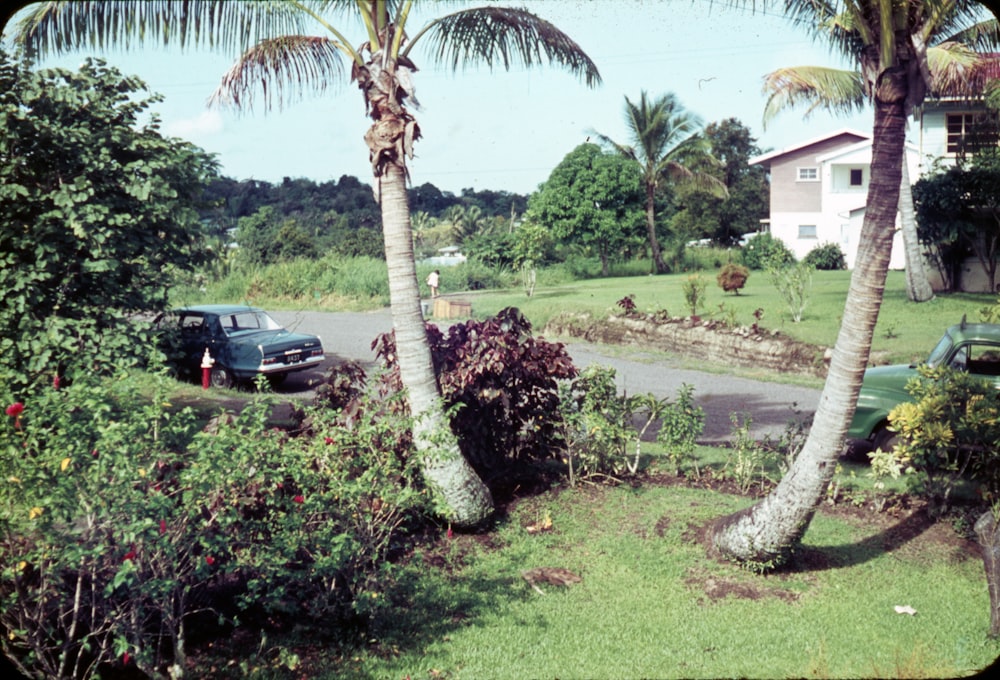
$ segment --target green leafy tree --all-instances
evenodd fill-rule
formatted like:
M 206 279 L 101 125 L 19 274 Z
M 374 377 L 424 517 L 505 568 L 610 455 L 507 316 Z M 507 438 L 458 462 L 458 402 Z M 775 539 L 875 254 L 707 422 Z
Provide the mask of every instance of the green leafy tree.
M 760 502 L 716 523 L 712 538 L 714 546 L 725 556 L 758 569 L 768 569 L 785 562 L 804 534 L 830 482 L 854 410 L 869 355 L 886 279 L 900 190 L 907 113 L 923 99 L 930 86 L 927 43 L 933 35 L 958 33 L 960 28 L 979 25 L 979 3 L 956 0 L 913 0 L 901 4 L 871 0 L 817 2 L 811 0 L 788 0 L 783 4 L 787 16 L 819 38 L 831 40 L 858 60 L 861 91 L 874 108 L 871 178 L 856 262 L 824 389 L 812 428 L 800 454 L 774 490 Z
M 995 154 L 977 154 L 971 167 L 956 166 L 932 176 L 921 179 L 914 187 L 916 209 L 920 222 L 920 236 L 938 255 L 951 283 L 957 285 L 957 274 L 966 255 L 970 253 L 976 257 L 986 276 L 990 291 L 995 290 L 998 260 L 1000 256 L 1000 157 Z
M 683 108 L 675 95 L 670 93 L 653 100 L 648 99 L 646 92 L 642 90 L 638 104 L 625 97 L 625 116 L 629 131 L 631 145 L 619 143 L 600 133 L 596 133 L 601 140 L 638 166 L 641 171 L 641 184 L 645 192 L 645 212 L 647 232 L 654 269 L 658 274 L 667 271 L 656 232 L 656 193 L 668 183 L 678 184 L 723 196 L 727 194 L 725 184 L 711 174 L 692 169 L 693 164 L 704 163 L 710 156 L 705 139 L 700 133 L 701 121 L 699 117 Z
M 727 187 L 728 195 L 724 196 L 697 190 L 683 192 L 683 209 L 671 220 L 677 229 L 696 238 L 710 237 L 717 243 L 728 246 L 736 244 L 744 234 L 756 232 L 760 229 L 760 220 L 768 216 L 769 188 L 765 170 L 760 165 L 749 165 L 749 159 L 762 153 L 750 131 L 737 118 L 730 118 L 705 126 L 703 134 L 714 162 L 704 163 L 703 172 L 715 176 Z
M 364 137 L 369 149 L 375 198 L 380 205 L 399 369 L 415 423 L 414 439 L 424 458 L 424 471 L 458 525 L 478 525 L 494 511 L 490 493 L 462 456 L 454 436 L 449 438 L 421 308 L 406 188 L 407 163 L 422 132 L 409 106 L 415 102 L 413 47 L 429 46 L 428 59 L 455 69 L 472 65 L 534 66 L 546 62 L 564 67 L 593 86 L 601 81 L 596 66 L 577 44 L 552 24 L 523 9 L 492 6 L 450 12 L 416 27 L 415 0 L 377 0 L 229 2 L 222 0 L 189 3 L 125 0 L 101 2 L 55 2 L 39 5 L 18 24 L 16 38 L 29 49 L 43 53 L 113 45 L 130 48 L 149 40 L 182 46 L 199 45 L 243 51 L 224 77 L 212 101 L 247 109 L 260 97 L 266 110 L 309 91 L 324 92 L 331 83 L 355 82 L 372 125 Z M 361 35 L 351 41 L 344 31 L 360 27 Z
M 534 220 L 550 229 L 557 239 L 587 247 L 599 256 L 604 277 L 608 275 L 611 259 L 619 255 L 641 222 L 641 199 L 638 168 L 618 155 L 606 153 L 596 144 L 585 143 L 570 152 L 529 200 L 529 213 Z
M 139 313 L 163 311 L 174 272 L 193 266 L 202 253 L 197 206 L 201 192 L 216 170 L 210 156 L 190 144 L 161 136 L 156 116 L 145 118 L 158 97 L 143 98 L 144 83 L 90 58 L 75 72 L 62 69 L 35 70 L 31 64 L 0 51 L 0 293 L 5 301 L 0 310 L 0 354 L 19 385 L 116 367 L 147 356 L 151 342 L 133 319 Z

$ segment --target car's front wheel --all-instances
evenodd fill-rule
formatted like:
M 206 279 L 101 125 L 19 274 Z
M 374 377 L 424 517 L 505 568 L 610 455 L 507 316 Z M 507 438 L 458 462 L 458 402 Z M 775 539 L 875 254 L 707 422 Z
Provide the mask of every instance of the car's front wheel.
M 226 389 L 233 387 L 234 380 L 231 372 L 224 368 L 220 367 L 218 368 L 213 368 L 211 374 L 211 387 Z
M 872 439 L 873 445 L 873 449 L 880 449 L 885 452 L 892 451 L 900 441 L 900 434 L 892 430 L 887 425 L 883 425 L 877 430 Z

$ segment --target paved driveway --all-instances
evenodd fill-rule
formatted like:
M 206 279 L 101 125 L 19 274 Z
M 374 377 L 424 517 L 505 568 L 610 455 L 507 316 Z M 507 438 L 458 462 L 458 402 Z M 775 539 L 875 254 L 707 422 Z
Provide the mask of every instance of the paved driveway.
M 658 398 L 675 397 L 679 388 L 685 383 L 693 386 L 695 398 L 706 412 L 706 424 L 701 442 L 718 443 L 730 440 L 732 428 L 730 413 L 749 413 L 752 419 L 752 432 L 756 437 L 779 436 L 791 419 L 800 420 L 815 412 L 821 390 L 735 377 L 722 372 L 693 370 L 683 367 L 680 361 L 663 355 L 625 347 L 607 347 L 574 340 L 566 343 L 567 349 L 579 369 L 594 363 L 615 368 L 620 389 L 629 394 L 654 393 Z M 329 366 L 351 359 L 367 367 L 376 364 L 370 343 L 378 334 L 392 330 L 389 310 L 359 313 L 273 312 L 272 316 L 289 329 L 321 335 L 327 355 L 325 366 L 290 376 L 280 391 L 292 395 L 308 396 L 311 381 L 318 379 Z

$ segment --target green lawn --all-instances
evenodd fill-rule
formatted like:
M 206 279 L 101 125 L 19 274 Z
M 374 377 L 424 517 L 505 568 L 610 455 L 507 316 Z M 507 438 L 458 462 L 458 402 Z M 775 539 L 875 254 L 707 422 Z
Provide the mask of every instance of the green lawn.
M 959 677 L 985 667 L 1000 655 L 1000 643 L 988 639 L 989 601 L 981 559 L 944 523 L 930 525 L 917 516 L 818 514 L 790 570 L 761 577 L 709 556 L 701 537 L 708 522 L 751 503 L 750 499 L 704 489 L 645 484 L 638 487 L 581 487 L 524 499 L 487 537 L 446 536 L 418 551 L 401 569 L 393 607 L 386 609 L 357 647 L 335 649 L 301 637 L 269 639 L 274 648 L 254 665 L 269 677 L 513 679 L 528 678 L 915 677 Z M 541 584 L 544 595 L 536 593 L 520 576 L 522 569 L 559 566 L 583 577 L 581 583 L 565 588 Z M 301 664 L 296 675 L 266 661 L 281 645 L 293 646 Z M 553 530 L 530 534 L 526 528 L 549 516 Z M 895 606 L 911 606 L 917 614 L 896 613 Z
M 666 310 L 673 316 L 689 315 L 681 288 L 688 274 L 595 279 L 549 286 L 541 285 L 530 299 L 519 289 L 453 295 L 473 300 L 473 313 L 480 318 L 493 314 L 507 306 L 519 307 L 539 330 L 555 315 L 568 311 L 604 316 L 619 311 L 617 301 L 632 294 L 638 310 L 651 313 Z M 753 271 L 741 295 L 726 294 L 716 284 L 713 271 L 700 274 L 708 281 L 706 303 L 698 310 L 702 317 L 728 318 L 733 315 L 740 326 L 753 324 L 755 309 L 763 310 L 760 326 L 781 331 L 804 342 L 826 346 L 834 345 L 845 303 L 850 271 L 820 271 L 815 273 L 807 308 L 801 323 L 792 323 L 787 307 L 765 272 Z M 924 303 L 911 303 L 906 299 L 904 273 L 894 271 L 889 273 L 882 310 L 873 343 L 873 352 L 880 362 L 905 363 L 926 357 L 946 327 L 959 322 L 964 314 L 970 321 L 979 320 L 980 310 L 998 301 L 995 295 L 962 293 L 943 295 Z

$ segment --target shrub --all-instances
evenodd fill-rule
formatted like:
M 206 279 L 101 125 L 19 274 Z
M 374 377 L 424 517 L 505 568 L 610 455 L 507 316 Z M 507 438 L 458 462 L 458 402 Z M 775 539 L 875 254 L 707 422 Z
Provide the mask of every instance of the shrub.
M 728 263 L 722 267 L 717 277 L 718 285 L 726 292 L 732 292 L 738 295 L 740 290 L 744 287 L 749 274 L 749 269 L 745 266 L 733 263 Z
M 689 310 L 692 317 L 697 316 L 697 310 L 705 301 L 705 294 L 707 283 L 703 277 L 699 274 L 695 274 L 687 276 L 682 284 L 682 290 Z
M 796 323 L 800 322 L 807 304 L 812 281 L 813 268 L 805 262 L 788 265 L 780 268 L 769 269 L 772 282 L 787 304 L 792 317 L 792 321 Z
M 506 308 L 485 321 L 472 320 L 452 325 L 445 334 L 437 326 L 427 325 L 427 331 L 445 408 L 455 412 L 450 423 L 463 453 L 481 477 L 488 478 L 509 470 L 512 464 L 535 461 L 549 457 L 558 447 L 560 419 L 558 381 L 575 377 L 577 372 L 563 345 L 532 337 L 530 322 L 516 308 Z M 388 370 L 382 375 L 383 389 L 394 392 L 400 389 L 393 334 L 383 334 L 376 342 L 376 353 Z
M 787 265 L 795 262 L 794 254 L 781 240 L 775 237 L 769 232 L 762 232 L 752 237 L 742 249 L 741 255 L 743 264 L 753 270 L 762 270 Z
M 571 383 L 561 385 L 560 410 L 563 416 L 563 433 L 564 453 L 571 485 L 579 479 L 598 476 L 618 476 L 635 469 L 630 465 L 627 447 L 635 433 L 631 427 L 632 405 L 629 398 L 618 395 L 614 368 L 593 365 L 588 367 Z
M 826 243 L 811 250 L 802 261 L 818 270 L 824 271 L 833 270 L 842 270 L 846 269 L 846 259 L 842 250 L 838 244 L 834 243 Z
M 271 403 L 261 397 L 237 416 L 218 418 L 206 431 L 197 431 L 191 411 L 170 412 L 162 388 L 149 395 L 139 394 L 132 379 L 99 382 L 94 378 L 26 395 L 0 425 L 0 565 L 0 643 L 5 654 L 30 676 L 81 677 L 139 671 L 149 676 L 176 677 L 183 673 L 185 648 L 194 619 L 234 623 L 233 614 L 306 617 L 334 624 L 375 611 L 392 582 L 389 560 L 409 527 L 423 515 L 428 502 L 409 456 L 408 421 L 385 416 L 382 400 L 366 399 L 345 418 L 326 408 L 309 413 L 310 431 L 296 438 L 266 425 Z

